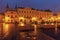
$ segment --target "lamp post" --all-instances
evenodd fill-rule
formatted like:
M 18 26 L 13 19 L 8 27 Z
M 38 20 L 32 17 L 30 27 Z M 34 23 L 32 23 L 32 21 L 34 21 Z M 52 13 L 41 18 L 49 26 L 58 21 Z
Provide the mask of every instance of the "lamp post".
M 34 35 L 33 39 L 36 40 L 37 39 L 36 35 L 37 37 L 37 25 L 35 24 L 33 24 L 34 28 Z
M 33 17 L 32 20 L 34 28 L 34 36 L 36 36 L 32 38 L 35 40 L 38 38 L 36 38 L 37 32 L 37 24 L 36 17 Z
M 34 32 L 36 36 L 37 33 L 37 25 L 34 24 Z

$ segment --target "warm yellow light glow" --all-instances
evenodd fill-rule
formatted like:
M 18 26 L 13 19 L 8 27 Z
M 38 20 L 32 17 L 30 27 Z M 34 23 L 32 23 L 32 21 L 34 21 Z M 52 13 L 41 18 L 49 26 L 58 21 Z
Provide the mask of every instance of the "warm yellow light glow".
M 24 26 L 24 23 L 21 23 L 20 26 Z
M 7 21 L 11 19 L 9 17 L 5 17 L 5 22 L 9 22 Z
M 19 22 L 20 20 L 24 21 L 25 18 L 23 17 L 19 17 Z
M 32 17 L 32 21 L 36 21 L 36 17 Z
M 37 32 L 37 25 L 33 24 L 32 26 L 34 26 L 34 33 L 36 36 Z
M 48 21 L 48 19 L 47 18 L 43 18 L 44 21 Z
M 8 31 L 8 26 L 10 25 L 3 23 L 4 30 L 7 31 Z
M 52 17 L 48 20 L 52 21 L 53 20 L 54 22 L 54 18 Z
M 51 23 L 51 25 L 54 25 L 54 23 Z
M 59 18 L 55 18 L 56 22 L 58 19 Z
M 24 17 L 19 17 L 19 20 L 22 20 L 20 19 L 24 20 Z
M 3 32 L 5 35 L 6 37 L 8 35 L 9 31 L 8 29 L 9 25 L 10 24 L 7 24 L 3 23 Z
M 53 16 L 52 18 L 51 16 L 51 20 L 54 20 Z
M 60 19 L 60 17 L 57 18 Z
M 37 21 L 38 23 L 39 25 L 41 21 Z

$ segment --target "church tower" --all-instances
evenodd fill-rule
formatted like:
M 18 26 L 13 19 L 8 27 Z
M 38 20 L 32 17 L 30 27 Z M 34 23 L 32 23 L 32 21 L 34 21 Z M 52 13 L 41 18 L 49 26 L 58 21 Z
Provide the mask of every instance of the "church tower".
M 15 6 L 15 11 L 17 11 L 17 3 Z
M 17 3 L 15 6 L 15 9 L 17 9 Z
M 8 3 L 6 6 L 6 11 L 10 10 L 9 9 Z

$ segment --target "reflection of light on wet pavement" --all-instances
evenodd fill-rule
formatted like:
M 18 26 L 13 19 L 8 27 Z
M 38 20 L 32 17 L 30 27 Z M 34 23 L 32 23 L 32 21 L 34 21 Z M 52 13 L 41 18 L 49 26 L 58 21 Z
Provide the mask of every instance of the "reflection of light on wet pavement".
M 9 24 L 7 24 L 3 23 L 3 32 L 5 36 L 8 35 L 9 29 L 8 31 Z

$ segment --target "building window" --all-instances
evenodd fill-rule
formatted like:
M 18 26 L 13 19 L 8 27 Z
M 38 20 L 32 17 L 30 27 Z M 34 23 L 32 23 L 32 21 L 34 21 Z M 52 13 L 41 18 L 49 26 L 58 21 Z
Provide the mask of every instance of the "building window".
M 23 12 L 26 13 L 26 11 Z
M 22 12 L 23 14 L 23 11 Z
M 30 12 L 31 14 L 31 11 Z
M 14 16 L 17 17 L 17 15 Z

